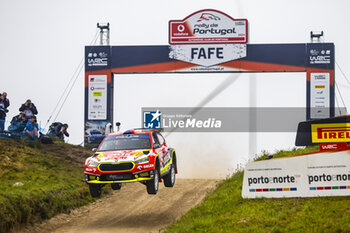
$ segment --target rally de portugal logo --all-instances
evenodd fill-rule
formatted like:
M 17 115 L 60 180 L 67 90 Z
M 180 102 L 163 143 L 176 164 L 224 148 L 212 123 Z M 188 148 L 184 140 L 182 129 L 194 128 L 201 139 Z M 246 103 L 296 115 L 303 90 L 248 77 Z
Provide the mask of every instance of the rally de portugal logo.
M 144 111 L 143 114 L 143 128 L 157 129 L 161 128 L 161 113 L 158 109 L 157 111 Z

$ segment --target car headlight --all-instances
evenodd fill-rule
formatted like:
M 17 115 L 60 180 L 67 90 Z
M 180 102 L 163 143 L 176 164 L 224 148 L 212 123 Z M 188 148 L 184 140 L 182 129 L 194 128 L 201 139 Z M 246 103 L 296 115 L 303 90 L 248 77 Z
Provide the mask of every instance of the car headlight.
M 142 159 L 141 159 L 134 162 L 136 164 L 140 164 L 149 163 L 149 157 L 147 157 Z
M 90 160 L 88 166 L 91 167 L 96 167 L 100 164 L 99 163 L 93 160 Z

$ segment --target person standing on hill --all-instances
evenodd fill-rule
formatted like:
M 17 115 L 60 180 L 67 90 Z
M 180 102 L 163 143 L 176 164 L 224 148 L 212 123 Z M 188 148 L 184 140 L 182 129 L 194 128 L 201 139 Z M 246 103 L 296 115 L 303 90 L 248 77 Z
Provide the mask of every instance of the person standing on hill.
M 36 106 L 32 103 L 30 99 L 28 99 L 19 109 L 20 112 L 24 112 L 26 120 L 27 121 L 33 116 L 34 116 L 39 113 L 38 112 Z
M 9 102 L 5 95 L 0 94 L 0 132 L 4 131 L 5 125 L 6 113 L 8 112 L 7 107 L 9 106 Z
M 7 93 L 5 92 L 3 92 L 2 96 L 4 96 L 4 100 L 6 102 L 4 102 L 6 110 L 10 105 L 10 102 L 8 98 L 7 97 Z

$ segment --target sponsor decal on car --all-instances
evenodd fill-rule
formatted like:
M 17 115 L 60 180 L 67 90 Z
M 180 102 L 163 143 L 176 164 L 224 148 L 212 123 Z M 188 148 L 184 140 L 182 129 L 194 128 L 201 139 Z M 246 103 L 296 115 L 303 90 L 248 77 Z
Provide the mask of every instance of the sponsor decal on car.
M 148 164 L 144 165 L 140 165 L 136 168 L 139 170 L 147 169 L 155 167 L 154 166 L 154 164 Z

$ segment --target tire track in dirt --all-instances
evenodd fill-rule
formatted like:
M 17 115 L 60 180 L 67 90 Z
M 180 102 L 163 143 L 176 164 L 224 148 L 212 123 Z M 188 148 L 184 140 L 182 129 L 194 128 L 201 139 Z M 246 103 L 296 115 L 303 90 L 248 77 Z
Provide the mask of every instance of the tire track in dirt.
M 95 202 L 83 207 L 74 210 L 69 214 L 60 214 L 49 220 L 37 225 L 15 230 L 14 232 L 44 232 L 65 233 L 76 232 L 93 233 L 98 232 L 103 233 L 116 232 L 131 233 L 158 232 L 164 229 L 192 208 L 200 203 L 209 191 L 213 190 L 221 180 L 193 179 L 177 179 L 174 188 L 166 188 L 160 182 L 160 189 L 156 195 L 148 195 L 144 185 L 137 183 L 132 183 L 123 185 L 122 189 L 117 191 L 113 191 L 113 194 L 100 199 Z

